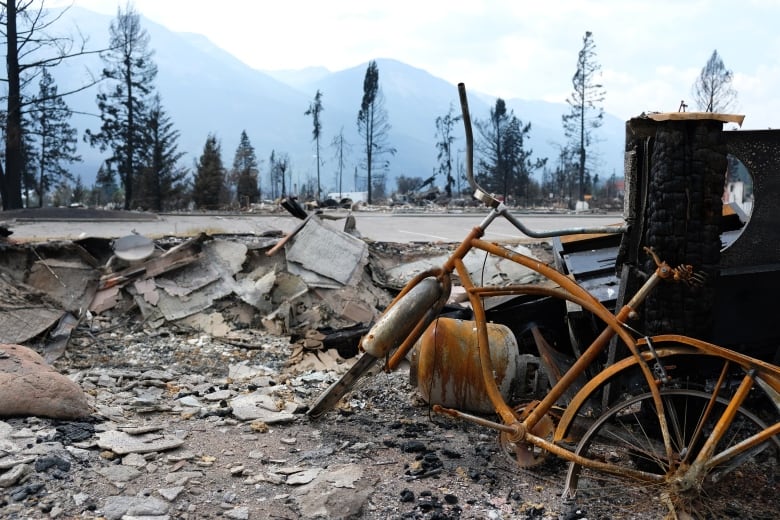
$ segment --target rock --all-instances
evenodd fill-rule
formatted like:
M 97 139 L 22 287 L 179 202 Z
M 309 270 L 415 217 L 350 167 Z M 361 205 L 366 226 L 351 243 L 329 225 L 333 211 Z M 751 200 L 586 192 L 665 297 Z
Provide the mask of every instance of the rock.
M 259 419 L 267 424 L 274 424 L 294 421 L 295 417 L 293 414 L 286 411 L 278 411 L 275 402 L 269 396 L 255 393 L 238 396 L 230 401 L 230 405 L 233 411 L 233 415 L 241 420 L 255 420 Z
M 80 419 L 90 415 L 92 410 L 82 389 L 75 383 L 46 364 L 43 358 L 31 349 L 19 345 L 7 344 L 0 344 L 0 417 L 29 416 L 40 416 L 58 419 Z
M 20 464 L 15 466 L 8 471 L 0 475 L 0 488 L 5 488 L 10 487 L 16 484 L 25 476 L 29 474 L 33 471 L 33 467 L 28 464 Z
M 248 507 L 237 507 L 227 511 L 224 514 L 225 517 L 236 520 L 247 520 L 249 517 L 249 512 Z
M 161 516 L 167 514 L 169 505 L 162 500 L 153 497 L 143 496 L 112 496 L 107 498 L 103 507 L 103 514 L 109 520 L 118 520 L 132 516 Z
M 289 485 L 300 485 L 307 484 L 313 481 L 323 470 L 319 468 L 311 468 L 306 470 L 305 470 L 292 474 L 287 477 L 286 483 Z
M 98 470 L 98 473 L 114 483 L 122 483 L 129 482 L 137 478 L 141 475 L 141 471 L 133 467 L 120 465 L 112 465 Z
M 184 486 L 174 486 L 176 487 L 162 488 L 158 489 L 158 493 L 164 498 L 170 502 L 174 501 L 184 490 Z
M 361 517 L 368 502 L 369 497 L 374 493 L 374 487 L 377 481 L 376 477 L 364 475 L 362 469 L 356 465 L 349 464 L 344 466 L 328 468 L 328 472 L 322 472 L 312 482 L 298 488 L 294 498 L 300 509 L 302 516 L 306 518 L 329 518 L 338 519 L 357 518 Z M 354 485 L 349 487 L 333 486 L 336 482 L 343 483 L 344 478 Z
M 146 453 L 163 451 L 180 447 L 185 442 L 181 439 L 170 436 L 166 436 L 150 433 L 146 433 L 139 435 L 130 435 L 124 432 L 113 430 L 97 433 L 97 444 L 101 449 L 109 450 L 118 455 L 125 455 L 131 453 Z

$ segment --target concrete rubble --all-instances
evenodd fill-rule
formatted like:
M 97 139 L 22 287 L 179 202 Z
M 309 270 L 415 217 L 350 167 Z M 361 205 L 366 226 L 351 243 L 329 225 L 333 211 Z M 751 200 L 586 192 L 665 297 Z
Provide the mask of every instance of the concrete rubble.
M 303 415 L 309 402 L 351 364 L 357 339 L 392 295 L 419 267 L 417 260 L 443 248 L 407 246 L 402 266 L 389 244 L 369 244 L 316 218 L 307 218 L 291 237 L 207 236 L 157 239 L 149 256 L 130 261 L 117 257 L 110 243 L 92 239 L 71 243 L 24 244 L 4 243 L 0 260 L 0 354 L 0 509 L 7 518 L 234 518 L 400 518 L 402 514 L 439 512 L 443 517 L 501 517 L 502 511 L 528 509 L 519 498 L 511 504 L 487 496 L 477 499 L 468 487 L 496 480 L 485 450 L 469 467 L 450 446 L 460 436 L 465 446 L 496 444 L 476 433 L 454 433 L 423 418 L 409 420 L 407 408 L 421 404 L 401 372 L 380 379 L 381 390 L 356 390 L 333 420 L 313 424 Z M 14 373 L 19 364 L 14 358 L 28 352 L 35 370 L 51 386 L 45 394 L 31 393 Z M 377 432 L 375 423 L 351 422 L 351 410 L 369 411 L 378 398 L 389 410 L 376 419 L 391 428 Z M 443 471 L 451 471 L 453 481 L 432 493 L 425 483 Z M 506 273 L 501 266 L 489 266 L 486 276 L 525 279 L 526 273 Z

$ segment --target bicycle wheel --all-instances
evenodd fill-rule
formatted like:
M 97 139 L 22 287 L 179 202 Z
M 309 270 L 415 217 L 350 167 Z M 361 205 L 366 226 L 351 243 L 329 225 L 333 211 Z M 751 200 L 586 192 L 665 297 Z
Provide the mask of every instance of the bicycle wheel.
M 620 469 L 637 470 L 664 477 L 658 483 L 617 474 L 610 474 L 572 463 L 566 479 L 566 490 L 594 519 L 606 514 L 616 519 L 616 511 L 621 511 L 625 518 L 663 518 L 672 511 L 680 518 L 714 519 L 721 518 L 775 518 L 780 507 L 780 475 L 776 464 L 780 446 L 775 437 L 718 467 L 711 468 L 693 483 L 687 478 L 689 468 L 728 403 L 725 397 L 712 398 L 712 393 L 699 390 L 678 388 L 662 390 L 661 395 L 673 449 L 672 457 L 668 458 L 661 435 L 661 428 L 651 392 L 630 398 L 601 415 L 590 427 L 580 441 L 576 453 L 589 459 L 609 463 Z M 715 450 L 717 454 L 767 427 L 765 419 L 742 407 Z

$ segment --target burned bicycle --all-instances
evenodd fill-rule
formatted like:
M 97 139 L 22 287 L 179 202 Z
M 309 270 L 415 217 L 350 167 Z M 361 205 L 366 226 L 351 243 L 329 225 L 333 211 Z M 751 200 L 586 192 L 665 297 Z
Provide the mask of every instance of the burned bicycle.
M 474 179 L 471 125 L 464 86 L 459 86 L 467 143 L 467 174 L 476 198 L 488 206 L 488 214 L 467 235 L 441 267 L 417 275 L 401 291 L 360 342 L 362 357 L 312 404 L 308 414 L 315 419 L 330 410 L 371 367 L 381 362 L 386 371 L 395 371 L 414 348 L 434 366 L 421 372 L 440 370 L 454 374 L 471 374 L 454 383 L 488 402 L 489 413 L 473 413 L 428 394 L 434 412 L 497 430 L 502 447 L 522 467 L 532 467 L 551 454 L 571 463 L 565 482 L 566 497 L 615 504 L 679 518 L 713 518 L 730 515 L 715 498 L 723 497 L 737 512 L 763 497 L 776 504 L 778 489 L 776 462 L 780 447 L 780 366 L 687 335 L 670 333 L 644 334 L 631 323 L 649 296 L 659 287 L 673 284 L 692 290 L 708 282 L 705 273 L 688 264 L 670 266 L 650 248 L 642 248 L 643 260 L 654 268 L 622 305 L 610 311 L 598 298 L 568 276 L 531 257 L 481 238 L 494 220 L 504 218 L 524 234 L 536 238 L 578 234 L 628 234 L 628 227 L 582 228 L 540 233 L 528 229 L 504 204 L 478 186 Z M 600 328 L 566 369 L 551 380 L 551 386 L 541 398 L 523 403 L 512 402 L 495 359 L 500 333 L 488 320 L 484 303 L 490 297 L 527 295 L 557 299 L 587 311 Z M 485 285 L 463 264 L 467 254 L 474 251 L 520 264 L 542 276 L 549 283 Z M 474 317 L 464 325 L 439 316 L 451 293 L 454 276 L 466 292 Z M 541 332 L 534 331 L 539 351 L 550 351 Z M 607 351 L 624 353 L 604 364 Z M 607 403 L 599 409 L 592 406 L 598 401 Z M 433 335 L 426 348 L 426 334 Z

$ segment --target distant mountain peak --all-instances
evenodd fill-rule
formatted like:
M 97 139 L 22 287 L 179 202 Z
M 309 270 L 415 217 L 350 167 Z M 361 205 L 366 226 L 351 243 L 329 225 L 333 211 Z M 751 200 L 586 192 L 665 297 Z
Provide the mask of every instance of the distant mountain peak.
M 269 189 L 265 161 L 272 151 L 290 155 L 293 183 L 300 186 L 316 176 L 316 161 L 311 134 L 311 117 L 303 115 L 318 89 L 323 93 L 321 158 L 323 168 L 322 187 L 327 192 L 335 184 L 336 169 L 330 142 L 343 130 L 344 136 L 353 146 L 344 171 L 350 173 L 343 189 L 354 192 L 353 179 L 361 175 L 361 157 L 356 124 L 367 62 L 338 71 L 316 66 L 295 70 L 262 71 L 252 68 L 199 34 L 174 32 L 142 18 L 142 24 L 152 37 L 150 43 L 159 72 L 155 85 L 162 97 L 165 108 L 180 134 L 179 149 L 187 154 L 181 163 L 187 167 L 195 163 L 209 134 L 217 135 L 222 145 L 223 163 L 231 164 L 242 131 L 246 131 L 260 161 L 262 190 Z M 399 175 L 427 178 L 436 167 L 436 118 L 447 114 L 451 106 L 458 111 L 458 97 L 456 84 L 393 58 L 375 58 L 391 129 L 388 141 L 398 150 L 390 162 L 387 189 L 395 190 L 395 180 Z M 557 156 L 556 146 L 565 142 L 560 117 L 567 105 L 512 99 L 506 103 L 523 122 L 532 123 L 530 144 L 536 157 L 547 157 L 553 162 Z M 623 168 L 624 122 L 608 116 L 602 129 L 598 146 L 607 172 Z M 74 8 L 68 12 L 69 23 L 76 24 L 97 42 L 106 42 L 112 17 Z M 79 152 L 86 160 L 72 168 L 89 185 L 103 159 L 98 151 L 81 143 Z M 67 102 L 73 111 L 95 114 L 97 87 L 73 95 Z M 497 97 L 475 93 L 469 101 L 473 119 L 485 119 Z M 59 67 L 53 73 L 59 85 L 70 83 L 82 70 L 76 67 Z M 100 122 L 95 116 L 74 116 L 73 124 L 81 133 L 88 128 L 95 130 Z M 93 54 L 88 65 L 93 72 L 103 69 L 99 57 Z M 455 147 L 463 148 L 462 136 L 458 134 Z

